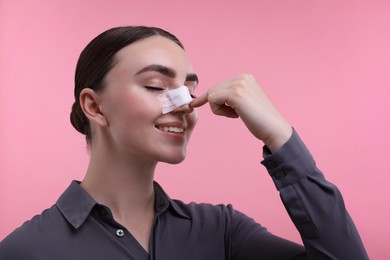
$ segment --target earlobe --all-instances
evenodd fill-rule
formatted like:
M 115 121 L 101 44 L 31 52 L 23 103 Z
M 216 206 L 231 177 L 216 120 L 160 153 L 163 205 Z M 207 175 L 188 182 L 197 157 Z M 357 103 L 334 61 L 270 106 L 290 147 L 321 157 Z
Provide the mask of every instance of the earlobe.
M 100 108 L 100 102 L 98 94 L 93 90 L 89 88 L 84 88 L 81 92 L 79 97 L 80 99 L 80 105 L 84 113 L 89 120 L 102 127 L 106 127 L 108 126 L 108 122 Z

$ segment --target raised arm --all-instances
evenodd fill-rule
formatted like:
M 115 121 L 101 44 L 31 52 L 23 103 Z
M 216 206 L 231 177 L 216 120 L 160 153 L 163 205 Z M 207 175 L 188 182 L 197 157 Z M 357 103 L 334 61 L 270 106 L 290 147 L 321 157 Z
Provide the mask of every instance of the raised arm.
M 343 199 L 337 187 L 327 181 L 317 167 L 310 153 L 297 134 L 268 99 L 263 91 L 251 75 L 241 75 L 228 81 L 223 82 L 211 88 L 205 93 L 192 101 L 191 106 L 198 107 L 208 103 L 214 114 L 229 117 L 239 117 L 254 136 L 265 143 L 263 164 L 267 169 L 274 182 L 289 215 L 300 234 L 305 248 L 303 253 L 296 255 L 300 250 L 293 245 L 266 232 L 258 225 L 244 215 L 233 211 L 232 218 L 231 244 L 235 246 L 232 250 L 232 259 L 256 259 L 266 256 L 275 256 L 289 259 L 369 259 L 353 222 L 345 207 Z M 269 244 L 265 250 L 261 243 Z

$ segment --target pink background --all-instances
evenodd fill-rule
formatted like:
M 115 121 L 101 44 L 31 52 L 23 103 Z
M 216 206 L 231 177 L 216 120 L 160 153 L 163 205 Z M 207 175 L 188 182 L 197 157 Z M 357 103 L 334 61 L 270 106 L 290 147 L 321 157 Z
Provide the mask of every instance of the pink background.
M 344 196 L 346 203 L 372 259 L 390 259 L 389 239 L 390 179 L 389 165 L 390 131 L 390 1 L 326 1 L 322 0 L 272 1 L 102 1 L 0 0 L 0 235 L 0 239 L 34 215 L 53 204 L 72 179 L 82 179 L 88 162 L 85 140 L 71 126 L 68 119 L 73 97 L 73 78 L 76 61 L 81 50 L 95 35 L 111 27 L 122 25 L 153 25 L 165 28 L 177 35 L 183 42 L 200 77 L 199 95 L 210 86 L 244 72 L 254 75 L 280 110 L 301 135 L 329 180 L 337 184 Z M 189 147 L 188 159 L 180 165 L 160 165 L 156 178 L 172 197 L 188 201 L 219 203 L 232 203 L 238 209 L 253 217 L 276 234 L 295 241 L 301 241 L 281 203 L 278 194 L 264 168 L 260 165 L 261 145 L 246 130 L 240 121 L 213 116 L 207 107 L 200 108 L 200 120 Z

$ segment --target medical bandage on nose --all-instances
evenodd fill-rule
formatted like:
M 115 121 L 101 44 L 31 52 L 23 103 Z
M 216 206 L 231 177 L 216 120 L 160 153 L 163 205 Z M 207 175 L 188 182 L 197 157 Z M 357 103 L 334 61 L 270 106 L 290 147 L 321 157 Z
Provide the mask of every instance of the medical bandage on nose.
M 192 98 L 187 87 L 185 86 L 181 86 L 181 87 L 174 89 L 168 91 L 158 96 L 160 100 L 162 108 L 162 114 L 165 114 L 170 112 L 176 108 L 187 104 L 191 102 Z

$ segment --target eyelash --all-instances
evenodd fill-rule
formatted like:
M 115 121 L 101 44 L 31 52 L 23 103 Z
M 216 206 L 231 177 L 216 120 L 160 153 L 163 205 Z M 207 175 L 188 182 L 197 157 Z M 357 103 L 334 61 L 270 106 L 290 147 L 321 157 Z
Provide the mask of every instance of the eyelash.
M 148 91 L 155 92 L 160 92 L 165 90 L 164 88 L 158 87 L 148 86 L 144 86 Z M 192 98 L 196 98 L 198 97 L 193 94 L 191 92 L 190 95 Z
M 160 92 L 166 89 L 160 87 L 146 86 L 145 86 L 145 88 L 149 91 L 156 92 Z

